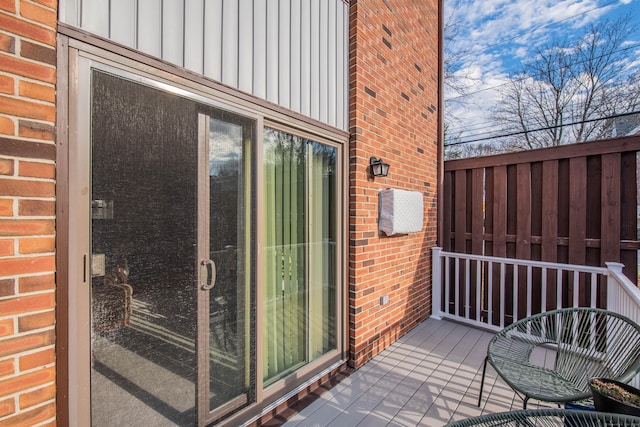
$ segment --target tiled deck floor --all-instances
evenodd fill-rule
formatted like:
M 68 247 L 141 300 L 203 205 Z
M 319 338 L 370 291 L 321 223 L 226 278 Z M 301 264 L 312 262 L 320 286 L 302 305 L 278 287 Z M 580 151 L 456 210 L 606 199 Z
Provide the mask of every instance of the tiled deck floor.
M 496 374 L 492 367 L 488 367 L 482 404 L 481 408 L 476 407 L 483 363 L 491 333 L 443 320 L 427 319 L 394 344 L 331 389 L 325 392 L 310 405 L 288 419 L 284 426 L 332 426 L 339 427 L 364 426 L 441 426 L 450 422 L 482 414 L 522 409 L 522 401 Z M 528 409 L 537 407 L 538 401 L 530 401 Z M 541 352 L 538 356 L 541 364 L 546 356 Z

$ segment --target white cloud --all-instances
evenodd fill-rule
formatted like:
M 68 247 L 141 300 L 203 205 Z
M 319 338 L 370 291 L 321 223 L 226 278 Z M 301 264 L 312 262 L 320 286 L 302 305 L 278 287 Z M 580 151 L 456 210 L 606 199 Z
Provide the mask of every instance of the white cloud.
M 639 0 L 624 0 L 605 6 L 609 0 L 445 0 L 445 17 L 453 16 L 464 25 L 459 39 L 454 40 L 459 51 L 467 52 L 459 66 L 460 83 L 474 94 L 464 98 L 465 104 L 448 101 L 446 105 L 448 117 L 456 117 L 452 127 L 464 126 L 473 129 L 478 125 L 490 121 L 490 110 L 500 99 L 499 90 L 489 90 L 505 83 L 507 76 L 517 70 L 521 61 L 532 56 L 534 47 L 542 48 L 555 39 L 574 36 L 577 30 L 587 25 L 598 22 L 616 11 L 627 11 L 633 16 L 640 16 Z M 637 57 L 630 52 L 630 62 L 640 61 Z M 446 93 L 445 99 L 455 98 L 456 94 Z

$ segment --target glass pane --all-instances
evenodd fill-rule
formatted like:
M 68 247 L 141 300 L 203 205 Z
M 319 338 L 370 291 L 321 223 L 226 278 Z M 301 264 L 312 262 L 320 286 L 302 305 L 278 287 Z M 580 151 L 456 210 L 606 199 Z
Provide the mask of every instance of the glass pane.
M 336 187 L 336 148 L 315 142 L 307 142 L 309 170 L 309 193 L 308 256 L 310 260 L 309 265 L 309 360 L 313 360 L 336 348 L 337 343 L 336 306 L 336 216 L 337 212 L 336 205 L 337 200 Z
M 264 360 L 264 384 L 269 384 L 336 347 L 336 272 L 335 257 L 336 235 L 336 149 L 332 147 L 266 127 L 264 135 L 264 169 L 265 255 Z
M 196 105 L 188 100 L 100 72 L 92 72 L 92 189 L 92 281 L 92 360 L 91 381 L 92 423 L 97 426 L 148 425 L 190 425 L 195 422 L 196 342 L 196 301 L 197 137 Z
M 249 282 L 250 276 L 247 272 L 248 260 L 248 216 L 247 202 L 250 198 L 247 193 L 245 159 L 243 149 L 250 144 L 252 127 L 211 118 L 209 132 L 210 146 L 209 153 L 210 205 L 210 259 L 215 262 L 217 275 L 215 286 L 210 292 L 210 401 L 211 409 L 215 409 L 248 392 L 250 388 L 249 344 L 247 340 L 249 323 L 248 318 Z M 246 399 L 239 402 L 238 406 L 246 403 Z

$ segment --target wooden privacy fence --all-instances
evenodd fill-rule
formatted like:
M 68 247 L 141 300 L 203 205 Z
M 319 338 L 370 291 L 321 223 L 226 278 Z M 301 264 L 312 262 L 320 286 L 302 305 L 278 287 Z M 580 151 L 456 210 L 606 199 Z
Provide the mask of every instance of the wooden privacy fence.
M 638 199 L 640 135 L 610 140 L 577 144 L 487 157 L 446 161 L 444 171 L 442 247 L 444 251 L 568 264 L 604 267 L 606 262 L 618 262 L 625 265 L 623 272 L 634 283 L 638 283 L 639 219 Z M 533 303 L 542 310 L 556 308 L 558 296 L 567 302 L 572 299 L 572 287 L 588 279 L 582 275 L 568 277 L 567 295 L 555 295 L 557 275 L 551 274 L 542 281 L 542 271 L 534 271 L 533 286 L 538 286 L 544 281 L 549 296 Z M 501 276 L 499 271 L 483 271 L 482 275 L 473 274 L 469 280 L 482 282 L 479 287 L 483 300 L 489 298 L 488 279 Z M 598 286 L 597 306 L 606 306 L 606 286 Z M 464 268 L 459 274 L 458 280 L 466 280 Z M 513 281 L 513 276 L 507 275 L 507 281 Z M 579 301 L 580 305 L 588 305 L 586 301 Z M 545 301 L 553 301 L 546 308 Z M 527 288 L 520 290 L 526 295 Z M 523 276 L 520 283 L 527 282 Z

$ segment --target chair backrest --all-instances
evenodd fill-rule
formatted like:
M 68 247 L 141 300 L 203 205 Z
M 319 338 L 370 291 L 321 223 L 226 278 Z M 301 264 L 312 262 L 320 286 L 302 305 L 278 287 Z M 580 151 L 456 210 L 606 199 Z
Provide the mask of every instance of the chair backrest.
M 557 348 L 556 365 L 555 369 L 562 376 L 584 391 L 589 391 L 589 380 L 594 377 L 604 377 L 628 381 L 640 370 L 640 326 L 624 316 L 601 309 L 583 308 L 571 308 L 548 312 L 545 317 L 550 329 L 554 330 Z

